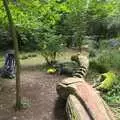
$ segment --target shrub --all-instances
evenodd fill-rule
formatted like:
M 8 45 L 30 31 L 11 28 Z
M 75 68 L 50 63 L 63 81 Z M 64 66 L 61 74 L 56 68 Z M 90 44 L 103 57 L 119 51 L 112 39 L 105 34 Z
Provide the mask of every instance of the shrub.
M 120 102 L 120 75 L 118 78 L 118 81 L 115 83 L 114 84 L 112 87 L 112 89 L 102 95 L 105 100 L 110 104 L 119 104 Z
M 36 57 L 38 55 L 34 53 L 31 54 L 28 54 L 28 57 Z
M 58 53 L 60 53 L 64 46 L 63 41 L 62 43 L 61 36 L 60 35 L 56 35 L 53 33 L 47 33 L 44 35 L 44 39 L 39 46 L 40 46 L 41 54 L 45 59 L 48 65 L 50 65 L 56 63 L 56 57 Z
M 105 78 L 104 79 L 97 88 L 98 89 L 104 91 L 110 90 L 115 82 L 117 81 L 117 79 L 116 75 L 112 72 L 107 72 L 109 73 L 105 73 L 100 76 L 104 76 L 101 78 Z
M 97 55 L 99 56 L 95 57 L 97 58 L 91 59 L 90 64 L 90 68 L 99 72 L 99 73 L 103 73 L 108 71 L 109 70 L 113 69 L 118 70 L 120 69 L 120 55 L 119 51 L 115 50 L 110 50 L 112 51 L 104 51 L 100 54 Z
M 108 72 L 108 68 L 103 64 L 96 60 L 91 60 L 90 63 L 90 69 L 94 71 L 97 71 L 99 73 L 103 73 Z
M 37 57 L 37 54 L 32 54 L 31 57 Z
M 92 49 L 90 50 L 89 51 L 89 57 L 96 57 L 96 50 Z
M 26 55 L 24 55 L 20 58 L 23 60 L 28 59 L 28 56 Z
M 110 50 L 112 51 L 107 51 L 103 53 L 99 56 L 98 61 L 104 64 L 111 69 L 118 69 L 119 71 L 120 67 L 120 52 L 116 50 Z

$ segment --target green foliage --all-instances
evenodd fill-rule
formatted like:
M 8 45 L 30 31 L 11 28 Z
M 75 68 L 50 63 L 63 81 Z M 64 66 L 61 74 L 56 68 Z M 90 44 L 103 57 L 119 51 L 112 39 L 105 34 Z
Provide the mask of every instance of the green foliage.
M 20 0 L 22 1 L 17 1 L 16 3 L 12 2 L 9 2 L 9 6 L 11 10 L 16 27 L 18 39 L 19 39 L 19 46 L 21 50 L 30 51 L 34 50 L 38 50 L 39 48 L 38 44 L 40 44 L 41 40 L 41 33 L 42 31 L 44 35 L 47 32 L 42 30 L 44 29 L 49 29 L 51 28 L 55 30 L 54 26 L 55 26 L 58 21 L 60 20 L 61 16 L 61 14 L 67 11 L 69 11 L 68 10 L 67 6 L 63 3 L 56 2 L 56 0 L 51 0 L 47 2 L 44 3 L 43 1 L 35 0 L 28 1 L 24 0 Z M 7 45 L 6 49 L 9 46 L 13 47 L 7 43 L 9 42 L 6 42 L 7 38 L 10 38 L 10 35 L 6 32 L 9 28 L 6 16 L 5 17 L 4 10 L 2 4 L 2 2 L 0 2 L 0 23 L 1 24 L 0 28 L 1 32 L 0 30 L 0 40 L 3 44 L 0 47 L 3 48 Z M 3 32 L 5 33 L 5 37 L 3 36 Z M 1 29 L 2 26 L 3 29 Z
M 11 37 L 9 37 L 9 35 L 8 31 L 7 31 L 2 27 L 0 27 L 0 40 L 1 44 L 0 45 L 1 51 L 4 50 L 13 48 L 13 43 Z
M 96 53 L 97 54 L 95 49 L 91 49 L 90 51 L 89 49 L 89 57 L 96 57 Z
M 119 63 L 120 59 L 120 52 L 118 50 L 110 49 L 108 50 L 110 51 L 106 50 L 101 51 L 101 53 L 98 53 L 98 56 L 90 60 L 90 68 L 97 71 L 101 73 L 107 72 L 109 70 L 119 70 L 120 68 L 120 61 Z
M 42 40 L 40 44 L 39 45 L 39 49 L 40 47 L 41 54 L 45 59 L 47 63 L 47 64 L 51 65 L 49 64 L 55 63 L 57 54 L 63 49 L 64 45 L 62 39 L 60 35 L 59 36 L 54 34 L 54 32 L 48 33 L 50 32 L 46 33 L 45 32 L 44 37 L 43 42 Z
M 90 68 L 91 70 L 96 72 L 97 71 L 99 73 L 103 73 L 108 72 L 109 69 L 105 66 L 106 65 L 94 59 L 93 58 L 90 62 Z
M 117 79 L 116 75 L 112 72 L 107 72 L 109 73 L 105 73 L 101 75 L 105 78 L 100 84 L 97 88 L 98 90 L 107 91 L 111 89 L 114 83 L 116 83 Z
M 28 59 L 28 56 L 25 56 L 25 55 L 20 58 L 23 60 Z
M 76 47 L 76 46 L 80 48 L 82 44 L 84 35 L 85 35 L 86 29 L 86 14 L 87 16 L 86 12 L 87 8 L 86 10 L 86 1 L 84 0 L 80 0 L 82 1 L 78 0 L 72 1 L 73 0 L 68 0 L 66 3 L 66 7 L 67 5 L 70 10 L 69 13 L 63 14 L 60 22 L 57 26 L 57 31 L 62 34 L 66 42 L 67 46 L 68 47 L 72 47 L 70 46 Z
M 37 54 L 35 53 L 27 53 L 29 54 L 25 53 L 27 54 L 22 54 L 20 57 L 20 59 L 24 60 L 30 58 L 37 57 Z
M 120 75 L 117 79 L 119 80 L 115 83 L 114 84 L 112 87 L 112 89 L 102 95 L 105 100 L 110 104 L 119 104 L 120 102 Z
M 100 43 L 100 48 L 98 49 L 93 48 L 92 44 L 91 46 L 90 44 L 90 50 L 93 50 L 96 54 L 96 56 L 95 57 L 93 53 L 93 57 L 90 57 L 90 71 L 89 75 L 92 80 L 92 83 L 94 79 L 95 81 L 94 80 L 95 86 L 101 85 L 97 88 L 104 90 L 102 91 L 107 91 L 102 93 L 102 98 L 103 96 L 104 100 L 110 104 L 114 105 L 114 104 L 116 105 L 120 103 L 120 96 L 119 98 L 120 94 L 119 95 L 120 91 L 120 77 L 116 77 L 119 75 L 120 69 L 120 50 L 119 52 L 118 47 L 111 47 L 110 42 L 111 41 L 106 40 L 102 40 Z M 113 71 L 117 73 L 115 77 L 114 75 L 112 76 L 116 78 L 114 79 L 105 79 L 107 80 L 102 82 L 98 79 L 96 79 L 96 75 L 97 77 L 100 73 L 104 73 L 103 74 L 109 71 Z
M 106 6 L 107 6 L 107 2 L 99 1 L 95 0 L 91 0 L 93 1 L 89 2 L 88 7 L 88 11 L 87 9 L 88 15 L 88 33 L 91 35 L 105 35 L 106 30 L 106 26 L 105 19 L 107 16 L 108 12 Z
M 34 54 L 28 54 L 28 57 L 37 57 L 37 54 L 33 53 Z
M 45 36 L 46 30 L 47 29 L 51 29 L 55 31 L 55 35 L 62 35 L 62 38 L 65 42 L 68 47 L 72 46 L 81 48 L 82 43 L 83 45 L 84 36 L 87 35 L 97 35 L 101 38 L 106 37 L 111 37 L 119 35 L 119 18 L 119 14 L 120 10 L 119 8 L 120 2 L 116 0 L 104 1 L 93 0 L 89 1 L 83 0 L 50 0 L 49 1 L 45 0 L 20 0 L 22 1 L 12 2 L 14 1 L 9 2 L 9 6 L 13 15 L 17 31 L 17 33 L 19 41 L 19 46 L 21 50 L 30 51 L 34 50 L 38 50 L 39 48 L 38 44 L 40 44 L 43 39 L 42 38 L 44 34 Z M 7 31 L 9 30 L 10 32 L 7 20 L 2 3 L 2 1 L 0 1 L 0 40 L 2 44 L 0 46 L 1 49 L 7 49 L 9 45 L 11 47 L 12 47 L 11 38 Z
M 120 61 L 119 63 L 120 59 L 120 52 L 117 50 L 108 50 L 110 51 L 106 51 L 101 54 L 98 59 L 99 62 L 105 64 L 106 67 L 112 69 L 118 69 L 119 71 L 120 67 Z

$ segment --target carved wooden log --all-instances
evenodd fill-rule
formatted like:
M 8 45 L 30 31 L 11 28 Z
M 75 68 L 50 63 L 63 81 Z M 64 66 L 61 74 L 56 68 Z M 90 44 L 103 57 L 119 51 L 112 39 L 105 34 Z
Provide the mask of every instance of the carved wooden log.
M 61 83 L 57 89 L 58 93 L 62 98 L 67 100 L 68 103 L 70 99 L 68 96 L 71 94 L 74 95 L 78 100 L 81 107 L 82 104 L 82 106 L 86 112 L 90 119 L 91 120 L 115 120 L 115 119 L 112 112 L 111 111 L 108 106 L 99 95 L 95 89 L 90 85 L 86 82 L 85 82 L 83 78 L 66 78 L 68 79 L 64 79 Z M 77 103 L 72 102 L 72 106 L 68 108 L 67 109 L 66 107 L 68 116 L 70 113 L 68 112 L 73 111 L 73 115 L 76 109 L 77 109 L 75 104 Z M 88 119 L 81 119 L 79 117 L 76 119 L 75 120 L 90 120 Z M 80 115 L 79 110 L 77 114 L 76 112 L 76 114 Z M 74 120 L 74 119 L 70 119 L 70 120 Z M 85 117 L 83 116 L 82 116 L 83 118 Z M 74 110 L 69 110 L 72 109 Z M 74 107 L 76 108 L 73 108 Z
M 84 76 L 82 77 L 77 77 L 80 75 L 75 75 L 75 76 L 67 78 L 67 79 L 62 80 L 62 82 L 57 85 L 57 91 L 61 98 L 67 100 L 66 106 L 66 110 L 68 118 L 68 120 L 115 120 L 113 114 L 108 106 L 99 95 L 96 90 L 84 80 Z M 86 56 L 82 56 L 78 55 L 81 66 L 84 66 L 87 70 L 89 66 L 89 61 L 87 57 Z M 78 72 L 77 72 L 78 74 L 80 73 Z M 71 95 L 72 93 L 72 97 Z M 87 71 L 86 72 L 87 74 Z
M 71 60 L 76 62 L 79 63 L 80 67 L 79 65 L 79 69 L 78 67 L 74 72 L 72 76 L 75 77 L 84 78 L 86 75 L 88 70 L 89 64 L 89 60 L 87 56 L 84 56 L 79 53 L 78 54 L 71 57 Z
M 91 120 L 89 116 L 83 106 L 79 101 L 80 100 L 76 99 L 78 98 L 73 95 L 69 95 L 68 99 L 67 100 L 66 107 L 66 111 L 68 120 Z
M 84 80 L 83 78 L 79 78 L 75 77 L 74 79 L 74 77 L 71 77 L 64 79 L 61 81 L 62 82 L 58 84 L 56 88 L 57 92 L 61 98 L 67 100 L 67 98 L 69 95 L 70 94 L 74 93 L 74 90 L 70 85 L 77 83 Z
M 84 81 L 82 81 L 82 82 L 76 85 L 75 93 L 78 98 L 86 110 L 93 120 L 115 120 L 115 117 L 114 119 L 113 114 L 107 105 L 106 103 L 106 106 L 104 101 L 103 103 L 103 99 L 98 95 L 100 94 L 97 94 L 96 90 L 92 88 L 93 87 Z

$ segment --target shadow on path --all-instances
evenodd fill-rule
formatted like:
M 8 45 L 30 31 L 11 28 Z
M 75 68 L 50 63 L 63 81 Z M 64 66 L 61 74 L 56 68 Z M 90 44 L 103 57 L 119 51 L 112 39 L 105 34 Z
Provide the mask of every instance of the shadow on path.
M 66 118 L 65 109 L 66 101 L 60 98 L 57 98 L 55 105 L 54 112 L 54 113 L 56 120 L 68 120 Z

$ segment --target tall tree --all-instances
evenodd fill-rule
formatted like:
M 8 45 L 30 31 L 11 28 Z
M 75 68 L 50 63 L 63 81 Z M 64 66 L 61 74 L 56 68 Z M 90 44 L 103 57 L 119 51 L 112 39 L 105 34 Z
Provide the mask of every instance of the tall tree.
M 21 95 L 20 92 L 21 94 L 20 85 L 20 65 L 19 54 L 18 45 L 18 41 L 16 36 L 16 32 L 14 24 L 10 10 L 8 4 L 8 0 L 3 0 L 3 4 L 8 18 L 9 26 L 11 30 L 11 35 L 14 45 L 15 54 L 16 68 L 16 109 L 19 110 L 20 110 L 21 106 Z

